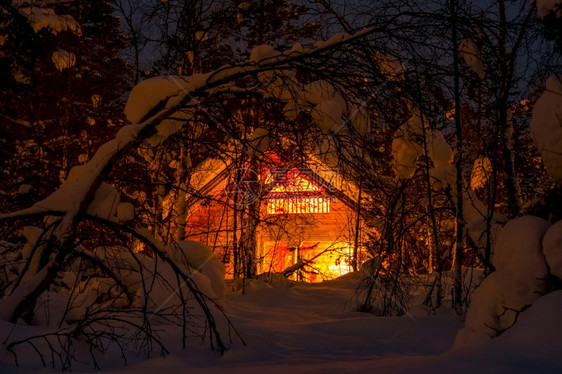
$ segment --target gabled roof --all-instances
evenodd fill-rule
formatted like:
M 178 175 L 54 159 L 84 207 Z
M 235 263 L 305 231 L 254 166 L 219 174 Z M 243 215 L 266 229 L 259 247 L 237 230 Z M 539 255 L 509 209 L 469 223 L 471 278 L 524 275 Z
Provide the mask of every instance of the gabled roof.
M 227 164 L 221 160 L 210 159 L 206 161 L 198 168 L 194 174 L 196 182 L 189 187 L 198 193 L 187 199 L 187 207 L 193 209 L 200 203 L 203 197 L 212 195 L 221 184 L 226 181 L 229 177 L 236 169 L 236 165 L 232 163 Z M 349 182 L 343 183 L 338 183 L 342 185 L 337 187 L 333 181 L 328 181 L 326 176 L 310 168 L 303 168 L 300 170 L 305 170 L 305 178 L 311 180 L 322 189 L 342 202 L 352 210 L 357 210 L 357 201 L 349 196 L 348 191 L 344 191 L 342 187 L 352 187 L 350 191 L 357 190 L 353 184 Z M 267 196 L 278 184 L 280 179 L 291 171 L 299 168 L 295 167 L 279 168 L 280 174 L 276 175 L 272 182 L 265 184 L 261 192 L 261 197 Z M 322 170 L 329 170 L 329 168 L 321 169 Z M 315 159 L 315 163 L 320 163 Z M 220 165 L 220 169 L 215 167 Z

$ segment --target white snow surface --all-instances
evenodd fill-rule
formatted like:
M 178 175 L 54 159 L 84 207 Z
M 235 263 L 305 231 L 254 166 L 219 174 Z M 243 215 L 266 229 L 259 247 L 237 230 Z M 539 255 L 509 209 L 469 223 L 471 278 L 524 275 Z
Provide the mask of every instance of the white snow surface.
M 410 316 L 394 317 L 378 317 L 368 314 L 355 312 L 348 302 L 355 288 L 358 274 L 352 274 L 337 280 L 316 284 L 300 284 L 273 278 L 271 283 L 255 280 L 246 285 L 244 294 L 240 291 L 228 291 L 223 302 L 224 308 L 246 342 L 246 346 L 235 340 L 230 350 L 222 357 L 195 343 L 183 351 L 177 344 L 168 357 L 153 357 L 145 361 L 132 357 L 129 367 L 123 368 L 117 351 L 108 354 L 100 361 L 102 372 L 119 373 L 213 373 L 217 372 L 240 373 L 330 373 L 371 372 L 398 373 L 410 372 L 423 373 L 447 372 L 462 373 L 486 372 L 503 373 L 558 372 L 562 371 L 562 360 L 558 357 L 562 347 L 559 334 L 562 329 L 562 291 L 549 294 L 537 301 L 520 319 L 516 325 L 501 336 L 478 346 L 451 350 L 455 333 L 463 325 L 449 310 L 441 310 L 435 315 L 428 315 L 417 303 L 411 310 Z M 39 365 L 31 366 L 36 359 L 30 351 L 26 356 L 26 368 L 14 368 L 11 354 L 0 354 L 0 372 L 13 373 L 37 373 Z M 12 330 L 12 325 L 0 322 L 0 330 L 3 334 Z M 98 371 L 74 368 L 74 372 L 100 373 Z M 180 338 L 162 333 L 166 341 Z M 38 326 L 28 326 L 27 333 L 37 330 Z M 158 327 L 165 332 L 165 326 Z
M 532 120 L 530 125 L 533 138 L 548 172 L 558 185 L 562 185 L 562 75 L 553 75 L 546 81 L 546 89 L 536 103 L 533 110 Z
M 117 210 L 120 200 L 119 193 L 114 187 L 109 184 L 102 182 L 96 192 L 94 196 L 94 200 L 90 204 L 87 209 L 87 213 L 106 219 L 110 219 L 116 215 Z

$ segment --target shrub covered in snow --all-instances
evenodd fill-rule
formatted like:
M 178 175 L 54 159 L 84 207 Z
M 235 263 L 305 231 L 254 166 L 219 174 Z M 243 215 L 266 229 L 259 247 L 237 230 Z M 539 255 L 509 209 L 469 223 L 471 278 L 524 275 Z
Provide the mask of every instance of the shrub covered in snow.
M 213 295 L 220 298 L 224 296 L 225 288 L 224 277 L 226 273 L 225 266 L 215 255 L 211 249 L 204 244 L 192 241 L 179 241 L 167 246 L 166 251 L 172 260 L 177 264 L 192 268 L 203 275 L 208 278 L 212 292 L 205 293 L 210 296 Z
M 523 216 L 508 222 L 501 232 L 496 246 L 493 262 L 497 270 L 485 279 L 474 293 L 467 314 L 465 328 L 458 332 L 455 342 L 455 347 L 459 347 L 478 344 L 496 336 L 512 326 L 517 320 L 520 314 L 536 301 L 540 296 L 549 291 L 548 280 L 550 276 L 546 257 L 555 265 L 560 259 L 558 253 L 562 252 L 560 229 L 560 222 L 550 227 L 548 221 L 538 217 L 530 216 Z
M 534 106 L 531 124 L 531 132 L 546 168 L 549 173 L 558 185 L 562 186 L 562 85 L 562 75 L 553 75 L 546 81 L 546 89 Z
M 552 225 L 546 232 L 542 240 L 543 251 L 547 264 L 552 275 L 562 279 L 562 220 Z

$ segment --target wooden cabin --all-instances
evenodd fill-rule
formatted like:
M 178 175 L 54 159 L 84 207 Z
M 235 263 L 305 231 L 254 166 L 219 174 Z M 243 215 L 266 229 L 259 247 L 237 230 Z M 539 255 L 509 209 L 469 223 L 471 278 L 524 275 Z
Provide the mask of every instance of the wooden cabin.
M 270 162 L 277 157 L 269 156 L 267 167 L 259 166 L 237 168 L 232 165 L 223 165 L 222 169 L 217 162 L 210 162 L 206 169 L 202 167 L 195 185 L 197 192 L 187 203 L 189 208 L 186 223 L 186 239 L 202 242 L 212 248 L 216 254 L 226 265 L 228 278 L 234 276 L 236 264 L 243 264 L 249 255 L 255 265 L 254 271 L 258 274 L 269 272 L 285 273 L 289 278 L 302 281 L 315 282 L 334 278 L 352 271 L 354 262 L 361 261 L 361 233 L 356 230 L 362 226 L 358 220 L 357 203 L 350 195 L 358 193 L 353 185 L 342 180 L 336 171 L 323 167 L 318 163 L 305 167 L 287 167 L 281 163 Z

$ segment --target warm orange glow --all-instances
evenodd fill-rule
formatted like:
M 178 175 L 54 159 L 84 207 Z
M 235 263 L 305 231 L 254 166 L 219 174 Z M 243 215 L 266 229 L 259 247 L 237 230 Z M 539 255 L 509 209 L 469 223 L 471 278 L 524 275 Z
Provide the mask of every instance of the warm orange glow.
M 301 261 L 307 265 L 291 274 L 290 279 L 311 282 L 319 282 L 326 280 L 333 279 L 352 271 L 351 265 L 353 253 L 353 247 L 351 243 L 339 242 L 305 241 L 294 247 L 289 247 L 286 242 L 265 242 L 259 254 L 260 261 L 258 265 L 258 272 L 282 272 Z
M 277 171 L 275 178 L 270 172 L 266 178 L 266 182 L 275 183 L 267 202 L 267 210 L 268 214 L 292 214 L 315 213 L 330 213 L 330 197 L 318 196 L 322 191 L 320 187 L 308 178 L 306 172 L 296 169 Z
M 318 192 L 322 190 L 319 187 L 308 179 L 305 176 L 300 170 L 293 169 L 286 172 L 280 179 L 275 181 L 275 185 L 271 191 L 273 193 L 298 192 Z M 273 182 L 273 177 L 270 173 L 267 177 L 266 182 Z
M 291 214 L 314 213 L 330 213 L 330 197 L 318 197 L 288 196 L 281 198 L 269 198 L 267 204 L 267 210 L 268 214 Z

